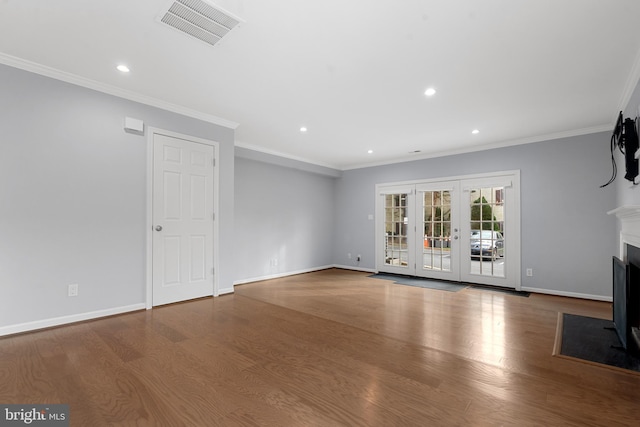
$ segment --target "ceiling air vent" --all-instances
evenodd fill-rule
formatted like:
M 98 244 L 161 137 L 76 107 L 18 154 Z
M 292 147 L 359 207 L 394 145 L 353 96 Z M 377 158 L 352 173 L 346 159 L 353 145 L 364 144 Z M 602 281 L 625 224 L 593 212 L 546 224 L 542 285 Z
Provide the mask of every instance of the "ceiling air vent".
M 161 22 L 194 37 L 211 45 L 218 43 L 224 36 L 241 22 L 238 18 L 232 16 L 218 7 L 202 0 L 176 0 L 170 6 L 160 19 Z

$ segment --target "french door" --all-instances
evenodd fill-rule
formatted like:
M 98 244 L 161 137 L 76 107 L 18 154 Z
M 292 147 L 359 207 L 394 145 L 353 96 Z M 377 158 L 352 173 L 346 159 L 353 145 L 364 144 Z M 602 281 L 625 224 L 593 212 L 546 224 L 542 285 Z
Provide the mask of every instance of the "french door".
M 441 180 L 418 181 L 400 184 L 377 185 L 376 222 L 376 267 L 378 271 L 439 279 L 485 284 L 520 289 L 520 255 L 519 172 L 515 171 L 496 174 Z

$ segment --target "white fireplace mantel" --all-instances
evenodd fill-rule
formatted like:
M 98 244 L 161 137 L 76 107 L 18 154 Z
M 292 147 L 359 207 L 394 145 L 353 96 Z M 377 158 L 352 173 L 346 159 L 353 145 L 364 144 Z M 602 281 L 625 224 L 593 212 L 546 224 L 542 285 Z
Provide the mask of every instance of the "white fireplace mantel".
M 620 258 L 625 259 L 625 244 L 629 244 L 640 248 L 640 205 L 629 205 L 627 206 L 622 206 L 608 212 L 609 215 L 616 215 L 621 222 L 620 243 Z

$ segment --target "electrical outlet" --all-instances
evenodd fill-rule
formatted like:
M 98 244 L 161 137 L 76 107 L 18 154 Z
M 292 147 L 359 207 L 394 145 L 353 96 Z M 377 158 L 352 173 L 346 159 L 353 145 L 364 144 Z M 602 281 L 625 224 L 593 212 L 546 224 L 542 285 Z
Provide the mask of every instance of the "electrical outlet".
M 352 259 L 352 254 L 350 253 L 347 254 L 348 259 Z
M 69 297 L 73 297 L 78 296 L 78 284 L 69 284 L 68 287 L 68 295 Z
M 526 276 L 529 277 L 533 277 L 533 269 L 531 268 L 527 268 L 526 271 Z

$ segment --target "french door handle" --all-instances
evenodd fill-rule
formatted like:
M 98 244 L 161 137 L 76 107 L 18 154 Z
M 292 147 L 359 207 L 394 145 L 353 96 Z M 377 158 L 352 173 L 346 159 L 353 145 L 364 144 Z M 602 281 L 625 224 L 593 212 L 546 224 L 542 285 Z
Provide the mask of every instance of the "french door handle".
M 456 234 L 454 237 L 454 240 L 457 240 L 459 238 Z
M 156 231 L 162 231 L 163 227 L 161 225 L 157 225 L 155 228 Z

